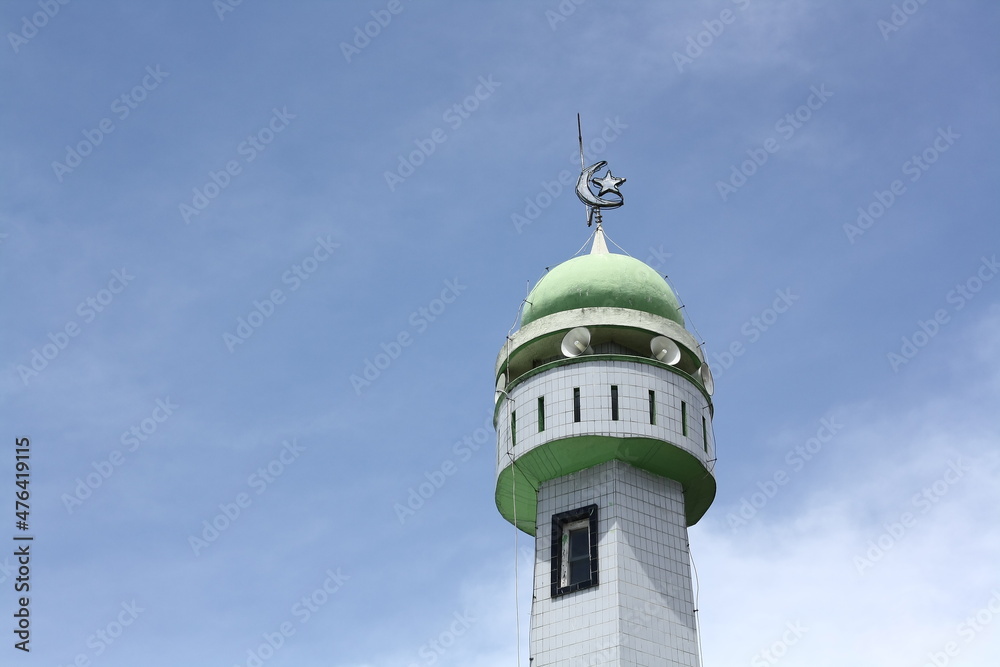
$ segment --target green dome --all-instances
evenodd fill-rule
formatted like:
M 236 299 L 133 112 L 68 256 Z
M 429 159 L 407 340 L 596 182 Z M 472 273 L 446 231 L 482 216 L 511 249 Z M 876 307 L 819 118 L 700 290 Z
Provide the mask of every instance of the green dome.
M 605 253 L 597 253 L 577 257 L 556 266 L 541 279 L 528 296 L 521 318 L 521 326 L 551 314 L 580 308 L 611 307 L 632 309 L 664 317 L 684 326 L 679 304 L 672 290 L 656 271 L 641 261 L 625 255 Z

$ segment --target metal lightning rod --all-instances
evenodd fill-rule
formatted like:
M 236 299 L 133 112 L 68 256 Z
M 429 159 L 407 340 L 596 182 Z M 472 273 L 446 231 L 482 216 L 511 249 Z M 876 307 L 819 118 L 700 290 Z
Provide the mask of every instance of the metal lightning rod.
M 586 169 L 584 154 L 584 149 L 582 137 L 582 126 L 580 113 L 577 114 L 578 128 L 578 137 L 581 165 L 581 173 Z M 586 218 L 588 227 L 590 227 L 592 223 L 592 210 L 590 206 L 586 206 Z

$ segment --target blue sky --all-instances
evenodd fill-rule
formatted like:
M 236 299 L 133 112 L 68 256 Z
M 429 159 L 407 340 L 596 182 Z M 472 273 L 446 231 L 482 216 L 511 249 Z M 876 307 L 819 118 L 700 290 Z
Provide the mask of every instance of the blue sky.
M 582 205 L 558 181 L 563 170 L 577 174 L 575 116 L 581 112 L 588 153 L 625 178 L 625 206 L 604 218 L 610 239 L 670 277 L 715 367 L 719 496 L 692 534 L 705 664 L 861 665 L 993 665 L 1000 648 L 998 400 L 1000 396 L 1000 292 L 996 185 L 999 9 L 991 2 L 498 2 L 94 3 L 4 2 L 0 268 L 5 276 L 2 403 L 7 454 L 0 459 L 0 492 L 13 504 L 15 437 L 31 437 L 32 639 L 30 656 L 13 649 L 13 557 L 0 558 L 5 665 L 250 665 L 261 647 L 270 667 L 508 666 L 526 658 L 531 538 L 516 535 L 493 507 L 492 368 L 527 287 L 587 241 Z M 399 511 L 421 483 L 434 490 L 413 513 Z

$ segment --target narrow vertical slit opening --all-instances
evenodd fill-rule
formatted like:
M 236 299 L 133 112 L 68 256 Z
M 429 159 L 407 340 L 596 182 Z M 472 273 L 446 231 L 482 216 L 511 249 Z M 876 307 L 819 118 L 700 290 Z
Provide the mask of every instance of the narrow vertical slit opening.
M 574 422 L 581 422 L 581 409 L 580 388 L 576 387 L 573 391 L 574 392 L 573 397 Z
M 619 420 L 619 410 L 618 391 L 618 387 L 613 385 L 611 388 L 611 419 L 615 421 Z
M 686 402 L 681 401 L 681 415 L 682 435 L 687 437 L 688 433 L 687 416 L 687 411 Z
M 648 393 L 649 399 L 649 422 L 652 426 L 656 424 L 655 391 L 650 389 Z
M 541 432 L 545 430 L 545 420 L 544 397 L 539 396 L 537 400 L 538 426 L 538 431 Z

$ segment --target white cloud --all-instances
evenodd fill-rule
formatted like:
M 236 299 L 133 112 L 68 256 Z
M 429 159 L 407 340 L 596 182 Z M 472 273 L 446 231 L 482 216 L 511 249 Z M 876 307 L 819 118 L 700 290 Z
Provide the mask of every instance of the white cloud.
M 781 664 L 818 666 L 841 664 L 918 665 L 953 641 L 964 665 L 992 665 L 1000 648 L 1000 634 L 993 630 L 976 634 L 959 631 L 959 623 L 987 606 L 1000 584 L 995 556 L 1000 552 L 1000 536 L 996 531 L 996 509 L 1000 504 L 1000 453 L 996 450 L 994 415 L 969 411 L 970 398 L 996 403 L 1000 361 L 995 340 L 997 318 L 994 310 L 969 330 L 978 334 L 965 356 L 977 357 L 984 374 L 966 385 L 968 395 L 926 396 L 922 402 L 893 414 L 877 413 L 880 403 L 868 403 L 837 443 L 848 455 L 824 460 L 838 467 L 809 478 L 817 484 L 792 507 L 782 498 L 787 514 L 762 513 L 740 532 L 733 532 L 720 520 L 693 529 L 693 546 L 701 574 L 701 615 L 707 664 L 745 664 L 781 637 L 786 621 L 800 621 L 810 628 L 799 644 L 789 649 Z

